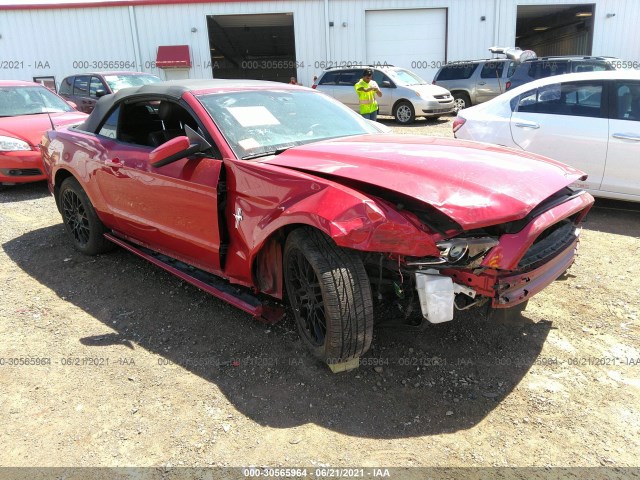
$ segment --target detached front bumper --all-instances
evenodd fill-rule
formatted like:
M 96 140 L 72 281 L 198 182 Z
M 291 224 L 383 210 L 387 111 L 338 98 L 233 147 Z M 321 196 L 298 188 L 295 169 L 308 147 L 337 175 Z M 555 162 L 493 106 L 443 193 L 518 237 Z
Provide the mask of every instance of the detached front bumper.
M 4 152 L 0 153 L 0 183 L 14 184 L 40 181 L 46 179 L 41 156 L 40 151 L 30 150 L 18 151 Z
M 551 260 L 536 269 L 528 272 L 499 277 L 495 287 L 497 294 L 492 301 L 492 308 L 509 308 L 528 300 L 532 296 L 538 293 L 559 277 L 571 266 L 574 261 L 580 235 L 576 235 L 573 242 Z
M 502 234 L 498 244 L 490 250 L 478 268 L 445 268 L 440 270 L 438 276 L 451 277 L 452 283 L 441 290 L 448 292 L 450 298 L 455 294 L 462 293 L 475 299 L 477 295 L 490 299 L 492 308 L 510 308 L 524 302 L 542 290 L 559 277 L 571 266 L 574 261 L 579 241 L 580 230 L 577 226 L 588 212 L 595 201 L 592 196 L 586 192 L 575 192 L 566 202 L 550 204 L 547 209 L 536 215 L 516 233 Z M 444 321 L 452 318 L 453 304 L 447 314 Z M 468 287 L 471 291 L 465 292 L 462 287 Z M 443 298 L 442 291 L 437 294 Z M 429 319 L 425 310 L 425 318 Z

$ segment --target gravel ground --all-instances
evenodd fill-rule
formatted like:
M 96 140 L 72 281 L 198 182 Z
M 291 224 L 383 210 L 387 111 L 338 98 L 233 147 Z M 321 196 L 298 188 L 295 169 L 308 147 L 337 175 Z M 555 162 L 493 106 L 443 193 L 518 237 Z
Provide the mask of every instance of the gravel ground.
M 60 217 L 44 184 L 32 184 L 0 191 L 0 417 L 0 466 L 341 466 L 545 466 L 620 467 L 640 465 L 640 414 L 640 218 L 638 204 L 598 201 L 585 226 L 580 256 L 568 274 L 531 300 L 521 323 L 495 325 L 473 312 L 420 332 L 377 329 L 373 347 L 356 371 L 335 375 L 307 355 L 290 320 L 270 328 L 122 250 L 91 258 L 75 252 L 65 237 Z M 397 128 L 391 120 L 381 121 L 401 133 L 451 136 L 451 117 Z
M 443 116 L 435 120 L 428 120 L 424 118 L 417 118 L 413 124 L 405 126 L 400 126 L 394 121 L 393 117 L 387 116 L 378 116 L 378 121 L 391 128 L 394 133 L 405 134 L 422 135 L 448 137 L 453 138 L 452 129 L 452 123 L 455 116 Z

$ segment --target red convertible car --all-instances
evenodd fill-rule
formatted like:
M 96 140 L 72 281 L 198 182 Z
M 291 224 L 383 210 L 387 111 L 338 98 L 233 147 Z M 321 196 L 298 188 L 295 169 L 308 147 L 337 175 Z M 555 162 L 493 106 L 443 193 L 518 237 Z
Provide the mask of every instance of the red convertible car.
M 284 299 L 290 304 L 301 338 L 314 355 L 337 370 L 353 367 L 371 345 L 375 308 L 381 307 L 405 323 L 418 311 L 419 320 L 434 323 L 452 320 L 455 310 L 481 306 L 494 311 L 520 311 L 529 299 L 563 273 L 573 262 L 579 235 L 578 225 L 594 202 L 590 194 L 567 187 L 584 173 L 546 158 L 490 145 L 446 139 L 381 133 L 378 127 L 327 96 L 306 88 L 269 82 L 229 80 L 162 82 L 122 91 L 99 100 L 93 113 L 81 125 L 49 132 L 43 151 L 49 182 L 69 236 L 78 251 L 91 255 L 105 251 L 115 243 L 267 322 L 275 322 L 284 316 Z
M 56 126 L 82 122 L 87 115 L 77 111 L 69 104 L 48 89 L 39 84 L 20 81 L 0 81 L 0 184 L 12 184 L 39 181 L 46 179 L 42 163 L 42 157 L 38 146 L 44 132 Z

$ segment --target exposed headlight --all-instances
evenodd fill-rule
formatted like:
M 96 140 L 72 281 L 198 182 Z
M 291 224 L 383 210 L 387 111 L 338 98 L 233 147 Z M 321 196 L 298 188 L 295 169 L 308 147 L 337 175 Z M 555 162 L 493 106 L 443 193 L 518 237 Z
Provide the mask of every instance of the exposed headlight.
M 490 237 L 485 237 L 481 238 L 456 238 L 436 243 L 441 252 L 441 256 L 447 259 L 448 263 L 457 263 L 464 259 L 474 260 L 486 252 L 493 247 L 498 244 L 498 240 Z
M 22 140 L 12 137 L 4 136 L 0 136 L 0 151 L 19 151 L 32 150 L 28 143 Z
M 460 260 L 466 253 L 469 248 L 465 245 L 452 245 L 448 250 L 447 257 L 450 262 L 454 263 Z
M 436 243 L 441 252 L 441 256 L 446 259 L 450 263 L 456 263 L 464 257 L 468 250 L 468 244 L 466 239 L 453 239 L 447 241 Z

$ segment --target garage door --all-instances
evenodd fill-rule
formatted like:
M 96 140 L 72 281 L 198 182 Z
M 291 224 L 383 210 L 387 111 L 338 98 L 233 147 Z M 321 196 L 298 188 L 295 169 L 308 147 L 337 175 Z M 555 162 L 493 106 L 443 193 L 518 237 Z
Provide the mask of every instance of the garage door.
M 366 12 L 366 54 L 368 63 L 385 62 L 411 69 L 430 82 L 441 63 L 445 61 L 446 27 L 446 9 L 410 9 L 406 10 L 383 10 Z

